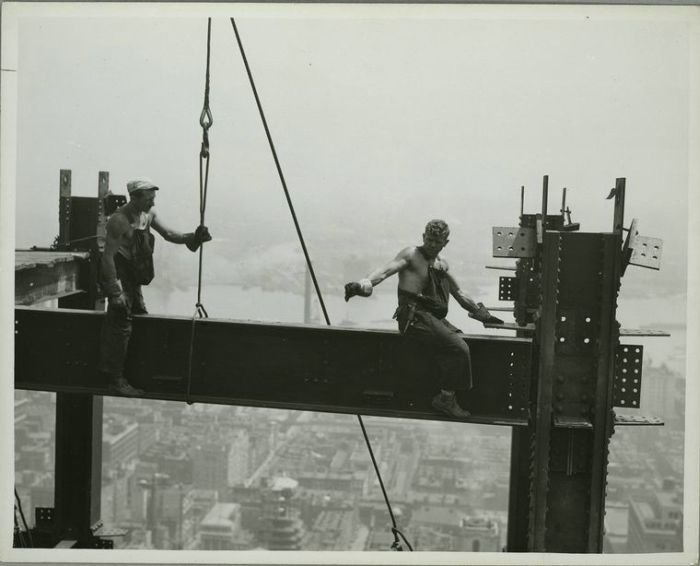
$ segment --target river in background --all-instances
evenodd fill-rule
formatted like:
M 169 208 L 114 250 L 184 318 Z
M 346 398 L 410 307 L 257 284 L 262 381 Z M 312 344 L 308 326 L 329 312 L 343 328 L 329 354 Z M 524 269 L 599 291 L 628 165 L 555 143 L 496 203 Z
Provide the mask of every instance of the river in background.
M 658 366 L 664 364 L 684 377 L 686 370 L 686 295 L 674 295 L 655 298 L 626 298 L 620 293 L 617 318 L 623 328 L 665 330 L 671 333 L 671 337 L 622 337 L 622 343 L 644 345 L 644 361 Z M 202 291 L 202 301 L 210 317 L 215 318 L 269 322 L 304 323 L 304 294 L 227 285 L 204 284 Z M 397 324 L 391 319 L 396 306 L 395 285 L 377 288 L 371 298 L 355 298 L 346 303 L 340 292 L 323 295 L 331 323 L 336 326 L 381 329 L 395 329 Z M 193 316 L 197 295 L 197 288 L 171 288 L 159 287 L 156 282 L 143 290 L 150 314 Z M 512 331 L 486 329 L 471 318 L 452 300 L 449 320 L 468 334 L 513 335 Z M 497 301 L 497 290 L 490 286 L 473 291 L 472 298 L 489 306 L 506 306 L 511 303 Z M 311 301 L 311 323 L 325 325 L 323 314 L 315 294 Z M 498 311 L 498 316 L 507 322 L 513 322 L 512 314 Z

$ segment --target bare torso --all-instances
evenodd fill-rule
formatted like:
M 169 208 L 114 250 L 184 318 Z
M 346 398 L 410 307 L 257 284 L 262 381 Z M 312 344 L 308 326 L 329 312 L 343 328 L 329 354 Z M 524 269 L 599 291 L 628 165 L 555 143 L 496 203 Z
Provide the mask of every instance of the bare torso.
M 398 273 L 399 280 L 398 284 L 398 288 L 411 293 L 421 293 L 429 279 L 428 271 L 430 266 L 437 270 L 447 270 L 447 263 L 438 256 L 434 258 L 427 258 L 420 250 L 418 246 L 406 248 L 398 255 L 407 261 L 407 266 Z

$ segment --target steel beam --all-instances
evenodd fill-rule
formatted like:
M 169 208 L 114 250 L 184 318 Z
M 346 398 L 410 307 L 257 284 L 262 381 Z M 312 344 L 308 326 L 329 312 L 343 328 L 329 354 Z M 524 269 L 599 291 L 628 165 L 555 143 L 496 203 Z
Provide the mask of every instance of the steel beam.
M 43 301 L 60 298 L 82 292 L 79 282 L 81 267 L 75 262 L 64 262 L 51 265 L 39 265 L 31 269 L 24 269 L 15 273 L 15 304 L 28 305 Z
M 533 417 L 532 437 L 534 441 L 531 457 L 530 510 L 529 521 L 528 551 L 546 552 L 546 527 L 550 471 L 550 448 L 552 431 L 553 399 L 553 386 L 555 375 L 555 362 L 557 291 L 559 276 L 558 266 L 560 257 L 560 233 L 552 232 L 543 239 L 542 264 L 542 290 L 543 295 L 541 315 L 538 324 L 536 340 L 539 354 L 539 377 L 535 394 L 536 411 Z
M 443 420 L 429 405 L 436 390 L 436 366 L 431 353 L 425 353 L 419 344 L 393 331 L 361 330 L 318 326 L 269 324 L 212 319 L 136 315 L 125 372 L 133 384 L 144 389 L 147 398 L 307 410 Z M 107 384 L 99 381 L 96 369 L 100 328 L 105 314 L 94 312 L 16 307 L 15 388 L 108 395 Z M 487 336 L 464 336 L 471 350 L 475 387 L 459 399 L 473 414 L 469 421 L 505 425 L 526 425 L 529 392 L 531 344 L 530 339 Z

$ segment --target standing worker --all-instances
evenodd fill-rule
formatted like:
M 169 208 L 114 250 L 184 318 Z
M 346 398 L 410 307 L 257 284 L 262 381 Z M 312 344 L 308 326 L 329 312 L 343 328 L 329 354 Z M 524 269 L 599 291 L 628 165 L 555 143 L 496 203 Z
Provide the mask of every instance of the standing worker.
M 438 255 L 449 241 L 449 227 L 445 221 L 437 219 L 429 221 L 422 236 L 423 245 L 404 248 L 397 256 L 384 267 L 377 269 L 358 282 L 352 282 L 345 285 L 345 301 L 356 295 L 367 297 L 371 295 L 373 287 L 392 275 L 398 273 L 398 307 L 394 315 L 402 335 L 414 337 L 435 353 L 439 371 L 438 381 L 441 391 L 434 396 L 431 403 L 433 408 L 453 418 L 467 418 L 471 414 L 459 406 L 455 391 L 472 389 L 473 384 L 469 346 L 464 341 L 460 331 L 446 319 L 450 293 L 462 307 L 469 312 L 469 316 L 483 323 L 503 323 L 499 318 L 493 317 L 482 303 L 476 303 L 462 291 L 449 270 L 448 263 Z
M 203 242 L 211 241 L 211 237 L 206 226 L 200 225 L 194 232 L 185 234 L 172 230 L 164 225 L 153 208 L 156 192 L 160 188 L 147 178 L 138 178 L 126 183 L 130 201 L 118 209 L 110 217 L 106 226 L 106 239 L 101 261 L 101 283 L 108 300 L 107 314 L 102 327 L 99 370 L 107 380 L 112 391 L 129 396 L 142 395 L 143 391 L 132 386 L 123 375 L 126 355 L 132 328 L 132 314 L 147 314 L 142 293 L 141 286 L 149 284 L 154 276 L 153 252 L 155 239 L 150 230 L 151 226 L 168 242 L 185 245 L 194 253 Z

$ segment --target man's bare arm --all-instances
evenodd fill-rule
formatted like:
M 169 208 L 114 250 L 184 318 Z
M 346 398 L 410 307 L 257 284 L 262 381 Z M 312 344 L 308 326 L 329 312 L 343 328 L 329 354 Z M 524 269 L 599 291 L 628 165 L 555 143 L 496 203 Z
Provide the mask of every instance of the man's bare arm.
M 450 292 L 460 306 L 469 312 L 472 313 L 476 312 L 479 308 L 476 302 L 463 291 L 461 289 L 456 280 L 449 271 L 447 267 L 445 267 L 445 272 L 450 285 Z
M 486 307 L 481 302 L 477 303 L 461 290 L 456 280 L 448 270 L 446 263 L 445 270 L 450 286 L 450 293 L 464 309 L 468 311 L 470 317 L 481 322 L 485 325 L 488 323 L 495 324 L 503 324 L 502 320 L 492 315 Z
M 193 233 L 181 233 L 165 225 L 156 214 L 155 211 L 151 211 L 152 216 L 151 223 L 153 227 L 166 241 L 177 244 L 185 244 L 193 238 Z
M 365 278 L 357 282 L 350 282 L 345 285 L 345 301 L 347 302 L 351 297 L 359 295 L 365 297 L 369 297 L 372 293 L 372 289 L 387 278 L 405 269 L 410 263 L 411 252 L 412 248 L 408 247 L 403 250 L 391 261 L 383 267 L 372 272 Z
M 104 290 L 106 295 L 110 297 L 118 297 L 122 294 L 122 289 L 117 277 L 116 269 L 114 261 L 114 256 L 118 251 L 121 243 L 121 239 L 128 229 L 129 225 L 125 217 L 121 214 L 114 214 L 110 218 L 106 226 L 106 231 L 105 244 L 101 260 L 101 267 Z
M 412 248 L 408 247 L 400 251 L 395 258 L 382 267 L 377 269 L 369 274 L 366 278 L 374 287 L 389 277 L 405 269 L 409 265 Z

